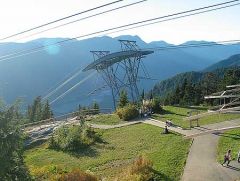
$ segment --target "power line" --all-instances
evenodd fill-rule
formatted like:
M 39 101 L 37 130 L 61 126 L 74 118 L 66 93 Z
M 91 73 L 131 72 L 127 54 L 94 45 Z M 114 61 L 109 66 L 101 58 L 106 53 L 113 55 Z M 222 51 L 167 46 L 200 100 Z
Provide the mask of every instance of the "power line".
M 223 9 L 235 6 L 240 5 L 240 3 L 236 3 L 231 5 L 221 7 L 208 10 L 202 11 L 196 13 L 192 13 L 185 15 L 180 16 L 166 19 L 158 21 L 150 22 L 152 23 L 147 23 L 140 25 L 128 28 L 122 29 L 116 31 L 110 32 L 104 35 L 107 35 L 112 34 L 124 31 L 138 28 L 147 26 L 160 23 L 163 22 L 174 20 L 187 17 L 196 15 L 205 13 L 214 11 Z
M 43 99 L 44 100 L 48 99 L 50 97 L 54 94 L 65 85 L 70 82 L 70 81 L 76 77 L 81 73 L 82 73 L 82 69 L 79 70 L 74 74 L 62 83 L 56 88 L 46 95 Z
M 240 40 L 229 40 L 227 41 L 212 42 L 202 43 L 193 44 L 183 45 L 170 46 L 160 47 L 154 47 L 142 49 L 140 50 L 151 50 L 160 51 L 169 50 L 178 49 L 189 48 L 193 48 L 215 46 L 222 46 L 225 44 L 217 44 L 220 43 L 240 43 Z M 89 75 L 78 83 L 76 84 L 65 92 L 59 96 L 53 101 L 52 100 L 51 104 L 55 102 L 59 99 L 62 98 L 71 91 L 81 84 L 94 75 L 91 74 Z M 58 90 L 73 79 L 72 77 L 76 77 L 77 75 L 77 73 L 76 73 L 66 81 L 58 87 L 55 90 L 48 94 L 50 96 L 47 96 L 43 99 L 46 99 L 54 94 Z
M 43 95 L 48 95 L 50 92 L 61 84 L 68 79 L 79 70 L 79 67 L 78 67 L 66 75 L 60 80 L 55 84 L 53 85 L 44 92 Z M 46 97 L 46 96 L 41 96 L 43 97 L 42 99 L 44 99 L 44 97 Z
M 212 42 L 200 43 L 195 44 L 181 45 L 170 46 L 158 47 L 154 47 L 142 49 L 140 50 L 152 50 L 157 51 L 172 50 L 177 49 L 194 48 L 203 47 L 218 46 L 222 46 L 226 44 L 227 43 L 240 43 L 240 40 L 229 40 L 225 41 Z M 69 82 L 79 74 L 79 72 L 78 72 L 75 74 L 67 80 L 65 81 L 54 90 L 51 92 L 46 96 L 42 99 L 46 99 L 54 94 L 58 90 L 68 83 Z
M 139 1 L 125 5 L 115 8 L 108 10 L 95 14 L 82 18 L 72 21 L 56 26 L 42 31 L 31 34 L 32 35 L 25 36 L 21 38 L 17 39 L 18 40 L 22 40 L 22 39 L 31 37 L 35 35 L 36 35 L 52 30 L 68 25 L 81 21 L 94 17 L 108 13 L 114 11 L 128 7 L 138 4 L 142 3 L 148 0 L 142 0 L 140 1 Z
M 82 38 L 87 37 L 92 35 L 96 35 L 101 33 L 108 32 L 114 30 L 123 28 L 136 25 L 145 23 L 153 21 L 155 21 L 151 23 L 157 23 L 156 20 L 162 19 L 187 13 L 202 10 L 207 9 L 218 6 L 223 6 L 221 5 L 232 3 L 240 0 L 233 0 L 235 1 L 230 1 L 223 3 L 203 7 L 191 10 L 181 12 L 164 16 L 159 17 L 141 21 L 133 23 L 120 26 L 103 30 L 92 33 L 87 34 L 64 40 L 54 43 L 45 46 L 41 46 L 31 49 L 20 51 L 5 55 L 0 57 L 0 61 L 2 61 L 18 57 L 41 51 L 45 48 L 52 46 L 58 46 L 64 43 L 75 40 L 79 38 Z M 214 11 L 220 9 L 226 8 L 234 6 L 239 5 L 240 3 L 237 4 L 224 6 L 219 8 L 213 9 L 208 10 L 203 12 L 198 12 L 199 15 L 199 13 L 204 13 L 210 11 Z M 144 25 L 139 25 L 142 26 L 146 26 L 150 24 L 146 24 Z M 165 21 L 169 21 L 173 19 L 167 19 L 169 20 L 165 20 Z M 191 15 L 193 15 L 197 14 L 197 13 L 195 13 Z M 187 16 L 189 15 L 186 15 L 183 17 Z
M 50 105 L 57 101 L 58 100 L 62 98 L 77 87 L 86 81 L 90 78 L 95 74 L 96 74 L 96 72 L 92 72 L 92 73 L 88 75 L 88 76 L 84 78 L 79 82 L 70 88 L 62 94 L 52 101 L 51 100 Z
M 52 24 L 68 19 L 73 17 L 76 16 L 92 11 L 114 4 L 124 1 L 125 0 L 116 0 L 118 1 L 109 2 L 111 3 L 104 4 L 100 6 L 96 7 L 80 12 L 64 17 L 47 23 L 31 28 L 18 33 L 13 34 L 6 37 L 0 39 L 0 41 L 2 41 L 19 35 L 35 30 Z

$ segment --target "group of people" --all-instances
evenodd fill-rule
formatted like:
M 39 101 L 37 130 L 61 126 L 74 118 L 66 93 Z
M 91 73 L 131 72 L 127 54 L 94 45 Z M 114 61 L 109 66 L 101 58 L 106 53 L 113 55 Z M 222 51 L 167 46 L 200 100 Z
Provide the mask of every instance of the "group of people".
M 229 149 L 225 155 L 224 156 L 224 162 L 222 164 L 223 166 L 226 162 L 228 167 L 228 165 L 229 165 L 232 159 L 231 152 L 233 152 Z M 239 164 L 240 162 L 240 150 L 238 153 L 237 160 Z

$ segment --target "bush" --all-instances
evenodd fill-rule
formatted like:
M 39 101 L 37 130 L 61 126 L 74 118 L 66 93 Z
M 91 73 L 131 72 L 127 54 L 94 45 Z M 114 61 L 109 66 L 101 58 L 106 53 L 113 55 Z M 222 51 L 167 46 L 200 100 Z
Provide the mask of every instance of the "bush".
M 93 175 L 89 173 L 83 172 L 79 170 L 75 170 L 71 172 L 66 174 L 62 175 L 59 180 L 62 181 L 96 181 L 98 180 L 97 177 L 96 177 Z
M 139 113 L 138 110 L 135 105 L 131 104 L 128 104 L 128 105 L 122 108 L 118 108 L 117 111 L 118 112 L 116 112 L 120 119 L 122 119 L 126 121 L 132 120 L 133 119 L 137 117 L 138 117 Z
M 32 170 L 32 172 L 35 176 L 34 180 L 45 180 L 64 181 L 95 181 L 99 180 L 93 175 L 89 173 L 84 172 L 77 169 L 77 170 L 70 171 L 70 172 L 63 167 L 62 166 L 50 165 L 46 165 L 46 166 Z
M 152 111 L 155 113 L 161 113 L 162 109 L 160 102 L 160 99 L 156 98 L 154 98 L 152 102 L 152 106 L 151 104 L 152 108 Z
M 67 173 L 67 170 L 61 166 L 52 165 L 52 164 L 50 165 L 46 165 L 42 167 L 38 168 L 40 167 L 33 168 L 32 167 L 31 172 L 34 176 L 34 180 L 59 180 L 59 179 L 63 174 Z
M 87 148 L 85 147 L 89 146 L 95 142 L 98 138 L 98 136 L 93 129 L 85 126 L 84 125 L 80 126 L 73 125 L 71 126 L 63 126 L 57 129 L 52 136 L 49 141 L 49 148 L 62 150 L 63 151 L 76 151 L 82 148 Z
M 114 180 L 119 181 L 130 181 L 128 180 L 135 181 L 148 181 L 153 180 L 154 176 L 153 170 L 152 166 L 153 166 L 152 162 L 150 160 L 143 156 L 139 156 L 126 170 L 122 170 L 124 171 Z

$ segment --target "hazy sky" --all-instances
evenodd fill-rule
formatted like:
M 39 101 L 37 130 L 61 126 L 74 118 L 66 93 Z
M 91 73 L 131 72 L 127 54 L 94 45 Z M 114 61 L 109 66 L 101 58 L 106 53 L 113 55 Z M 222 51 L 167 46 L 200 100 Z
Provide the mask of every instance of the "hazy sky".
M 209 40 L 214 41 L 236 39 L 240 39 L 240 5 L 233 7 L 204 14 L 194 16 L 176 20 L 157 24 L 145 27 L 108 35 L 113 37 L 124 34 L 137 35 L 147 42 L 161 40 L 177 44 L 191 40 Z M 21 41 L 25 41 L 42 37 L 72 37 L 130 23 L 146 19 L 165 15 L 209 5 L 226 1 L 228 0 L 148 0 L 148 1 L 138 5 L 133 6 L 103 15 L 83 21 L 55 30 L 44 33 Z M 0 32 L 0 38 L 4 37 L 47 22 L 69 15 L 113 1 L 114 0 L 6 0 L 2 0 L 0 8 L 0 21 L 1 25 Z M 124 2 L 96 11 L 80 16 L 78 18 L 82 17 L 118 6 L 137 1 L 135 0 L 125 0 Z M 17 38 L 12 38 L 7 41 L 16 41 Z

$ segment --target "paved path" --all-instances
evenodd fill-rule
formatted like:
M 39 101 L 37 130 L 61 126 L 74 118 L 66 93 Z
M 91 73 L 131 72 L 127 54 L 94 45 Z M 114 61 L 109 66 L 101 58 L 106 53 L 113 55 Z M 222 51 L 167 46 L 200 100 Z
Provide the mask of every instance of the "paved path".
M 216 160 L 217 154 L 217 146 L 220 136 L 213 134 L 209 134 L 207 135 L 199 136 L 194 139 L 188 156 L 187 161 L 182 179 L 184 181 L 209 181 L 207 180 L 216 181 L 231 181 L 235 180 L 240 177 L 240 164 L 233 162 L 229 164 L 233 167 L 224 167 L 219 164 Z M 199 128 L 206 130 L 216 129 L 233 126 L 236 126 L 240 124 L 240 120 L 232 120 L 234 121 L 229 121 L 213 124 Z
M 219 136 L 215 134 L 208 134 L 199 136 L 193 139 L 193 142 L 188 156 L 187 161 L 182 178 L 183 181 L 231 181 L 235 180 L 240 177 L 240 164 L 233 162 L 229 164 L 233 167 L 224 167 L 217 163 L 216 158 L 216 150 L 219 138 Z M 186 136 L 200 133 L 214 129 L 220 129 L 226 127 L 236 126 L 240 125 L 240 119 L 235 120 L 218 123 L 205 126 L 197 127 L 190 130 L 184 130 L 179 127 L 168 127 L 169 130 L 179 133 Z M 94 128 L 103 129 L 110 129 L 123 127 L 127 126 L 141 123 L 148 124 L 160 127 L 165 129 L 165 124 L 164 122 L 152 119 L 147 119 L 143 120 L 134 121 L 117 125 L 102 125 L 87 123 L 89 125 Z M 29 132 L 36 137 L 47 135 L 47 133 L 64 123 L 59 124 L 50 124 L 43 126 L 37 127 Z M 68 120 L 70 124 L 76 124 L 76 120 L 70 119 L 72 120 Z
M 231 162 L 229 167 L 224 167 L 216 161 L 217 155 L 217 146 L 220 136 L 213 134 L 208 134 L 206 135 L 202 135 L 197 137 L 193 139 L 193 142 L 188 156 L 187 161 L 182 178 L 182 181 L 233 181 L 240 178 L 240 164 L 235 161 Z M 178 127 L 169 127 L 168 129 L 186 136 L 196 134 L 215 129 L 219 129 L 227 127 L 236 126 L 240 125 L 240 119 L 229 121 L 208 125 L 200 127 L 197 127 L 190 130 L 184 130 Z M 144 123 L 164 128 L 166 123 L 156 120 L 152 119 L 148 119 L 143 122 Z

